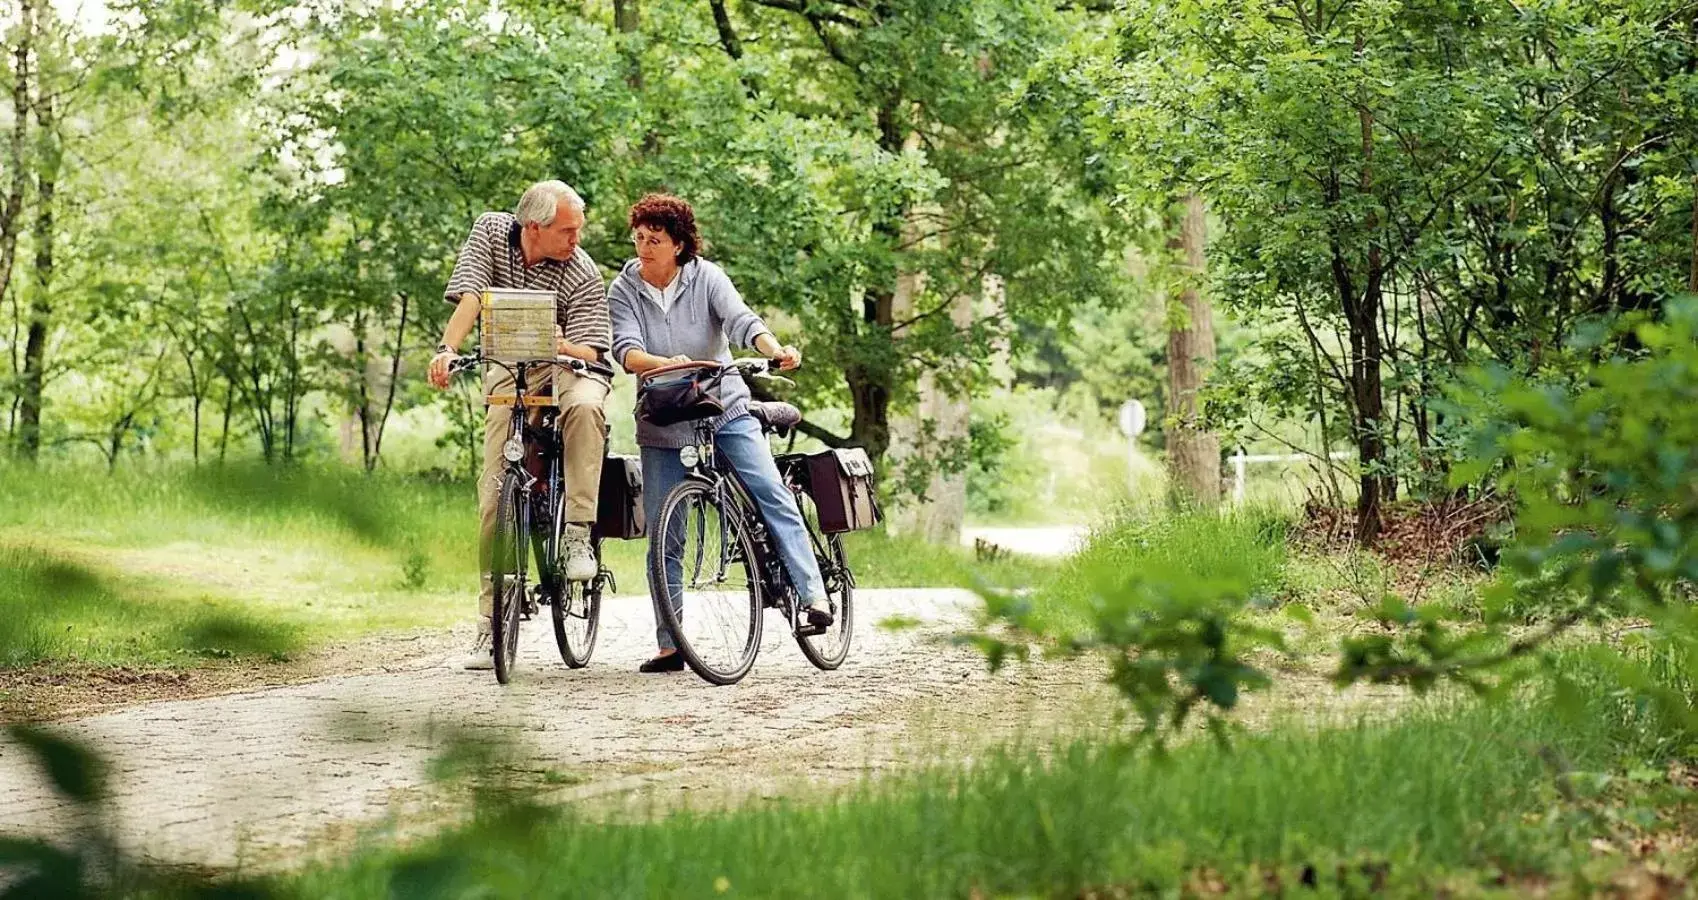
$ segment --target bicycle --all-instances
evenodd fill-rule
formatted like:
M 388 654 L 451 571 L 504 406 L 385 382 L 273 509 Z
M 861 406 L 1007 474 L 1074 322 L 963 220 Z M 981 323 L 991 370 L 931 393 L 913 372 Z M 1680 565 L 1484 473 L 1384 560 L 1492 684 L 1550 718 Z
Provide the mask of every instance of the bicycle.
M 824 627 L 809 624 L 796 589 L 782 563 L 760 510 L 734 468 L 717 452 L 711 417 L 694 421 L 694 443 L 679 451 L 687 474 L 664 498 L 655 521 L 650 524 L 649 577 L 657 617 L 692 670 L 709 683 L 726 686 L 740 681 L 752 667 L 761 643 L 764 609 L 779 609 L 805 657 L 820 670 L 834 670 L 842 664 L 852 644 L 854 577 L 838 534 L 821 533 L 799 455 L 780 456 L 775 460 L 784 483 L 798 503 L 825 584 L 833 623 Z M 673 374 L 692 367 L 704 371 L 703 386 L 710 389 L 730 373 L 746 378 L 770 375 L 767 361 L 746 359 L 727 364 L 707 362 L 670 366 L 649 374 Z M 800 415 L 790 403 L 750 402 L 750 412 L 767 436 L 786 431 L 800 421 Z
M 560 411 L 543 403 L 547 398 L 528 389 L 527 375 L 531 370 L 555 365 L 583 375 L 593 370 L 589 363 L 566 357 L 527 359 L 509 363 L 474 354 L 450 363 L 450 376 L 488 364 L 504 369 L 513 379 L 515 412 L 501 453 L 505 464 L 498 495 L 496 526 L 491 540 L 489 563 L 495 604 L 491 621 L 494 667 L 498 683 L 509 684 L 517 663 L 520 622 L 531 618 L 545 605 L 551 608 L 555 636 L 564 664 L 573 669 L 588 665 L 599 633 L 599 615 L 603 594 L 617 589 L 613 574 L 602 562 L 602 538 L 592 527 L 591 548 L 597 563 L 598 574 L 586 583 L 564 580 L 561 549 L 564 526 L 563 448 L 555 420 Z M 530 544 L 537 563 L 536 584 L 528 585 L 526 542 Z M 533 448 L 544 469 L 540 480 L 526 467 Z M 525 411 L 532 406 L 544 409 L 540 423 L 531 426 Z

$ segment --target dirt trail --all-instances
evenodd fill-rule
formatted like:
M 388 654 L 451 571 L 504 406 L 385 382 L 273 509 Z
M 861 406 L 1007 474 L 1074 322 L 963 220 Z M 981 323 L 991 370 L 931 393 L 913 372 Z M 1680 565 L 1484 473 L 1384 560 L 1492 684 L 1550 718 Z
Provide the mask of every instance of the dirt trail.
M 1086 664 L 1046 665 L 989 676 L 980 657 L 941 640 L 966 622 L 973 595 L 955 590 L 867 590 L 858 595 L 857 643 L 845 668 L 832 674 L 813 670 L 771 616 L 760 661 L 741 685 L 715 689 L 691 675 L 638 675 L 634 666 L 653 652 L 652 618 L 646 596 L 609 601 L 595 660 L 589 668 L 570 672 L 561 665 L 545 622 L 526 628 L 520 677 L 504 689 L 489 674 L 452 670 L 439 653 L 376 672 L 203 698 L 150 703 L 61 724 L 63 731 L 95 744 L 113 763 L 113 818 L 124 841 L 162 860 L 208 865 L 273 864 L 387 815 L 427 819 L 435 808 L 426 768 L 455 732 L 506 740 L 540 784 L 553 783 L 556 797 L 600 806 L 710 804 L 792 790 L 807 782 L 848 783 L 887 766 L 909 764 L 948 744 L 968 752 L 991 741 L 1087 726 L 1101 719 L 1097 670 Z M 0 831 L 56 831 L 68 821 L 67 809 L 15 747 L 0 742 Z M 893 614 L 914 618 L 921 626 L 893 633 L 876 625 Z

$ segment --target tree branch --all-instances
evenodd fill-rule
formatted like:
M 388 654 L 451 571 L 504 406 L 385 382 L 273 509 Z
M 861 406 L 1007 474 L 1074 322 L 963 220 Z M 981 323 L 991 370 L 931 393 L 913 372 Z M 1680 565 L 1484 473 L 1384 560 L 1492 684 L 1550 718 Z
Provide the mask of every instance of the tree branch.
M 733 28 L 724 0 L 709 0 L 720 44 L 728 56 L 734 60 L 741 60 L 743 53 L 741 43 Z
M 760 6 L 797 13 L 816 23 L 822 21 L 857 29 L 867 28 L 870 23 L 863 22 L 836 12 L 821 9 L 819 4 L 810 3 L 803 0 L 749 0 Z
M 810 16 L 806 19 L 820 41 L 825 51 L 833 60 L 846 67 L 854 68 L 846 54 L 836 40 L 827 32 L 819 19 Z

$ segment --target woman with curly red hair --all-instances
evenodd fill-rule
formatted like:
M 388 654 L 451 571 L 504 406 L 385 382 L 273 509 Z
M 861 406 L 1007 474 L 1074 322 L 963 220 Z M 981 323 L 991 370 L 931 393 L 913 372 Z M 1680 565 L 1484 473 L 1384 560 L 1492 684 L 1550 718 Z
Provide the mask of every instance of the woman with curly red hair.
M 702 257 L 703 247 L 691 205 L 675 196 L 650 193 L 632 207 L 628 216 L 637 257 L 627 262 L 607 291 L 613 330 L 613 358 L 636 376 L 676 362 L 696 360 L 730 363 L 732 345 L 756 350 L 789 371 L 802 362 L 797 348 L 780 344 L 758 315 L 750 310 L 723 269 Z M 761 511 L 811 624 L 827 627 L 832 622 L 823 581 L 796 501 L 784 486 L 758 423 L 748 414 L 749 389 L 740 377 L 721 379 L 716 391 L 724 412 L 713 421 L 716 449 L 736 470 Z M 649 522 L 657 521 L 661 500 L 687 474 L 678 451 L 693 442 L 693 422 L 659 426 L 638 418 L 637 439 L 642 455 L 645 511 Z M 684 664 L 665 628 L 657 621 L 658 655 L 639 667 L 643 672 L 682 671 Z

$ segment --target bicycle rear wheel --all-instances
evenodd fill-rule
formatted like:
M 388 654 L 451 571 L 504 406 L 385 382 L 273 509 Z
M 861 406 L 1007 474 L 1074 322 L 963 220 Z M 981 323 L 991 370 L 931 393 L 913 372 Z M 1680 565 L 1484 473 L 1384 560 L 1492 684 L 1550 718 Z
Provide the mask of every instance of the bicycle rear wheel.
M 729 503 L 721 503 L 713 487 L 698 481 L 685 481 L 673 489 L 664 500 L 657 521 L 650 524 L 649 579 L 656 615 L 691 669 L 705 680 L 718 685 L 734 684 L 747 674 L 758 652 L 762 630 L 762 588 L 754 569 L 752 547 L 741 512 Z
M 503 478 L 500 488 L 495 529 L 492 539 L 491 561 L 494 607 L 492 619 L 492 641 L 495 672 L 499 683 L 508 684 L 516 668 L 518 651 L 518 634 L 525 601 L 529 535 L 528 504 L 524 503 L 518 477 L 510 472 Z
M 834 619 L 833 624 L 820 634 L 805 634 L 802 629 L 796 632 L 796 639 L 804 656 L 820 670 L 834 670 L 842 664 L 849 651 L 853 635 L 853 574 L 849 569 L 840 534 L 821 534 L 818 525 L 818 516 L 812 498 L 802 491 L 793 491 L 809 533 L 810 543 L 824 578 L 830 607 Z
M 605 580 L 599 576 L 587 583 L 565 581 L 553 605 L 553 620 L 555 636 L 563 660 L 568 667 L 576 669 L 587 665 L 593 652 L 599 630 L 599 615 Z

